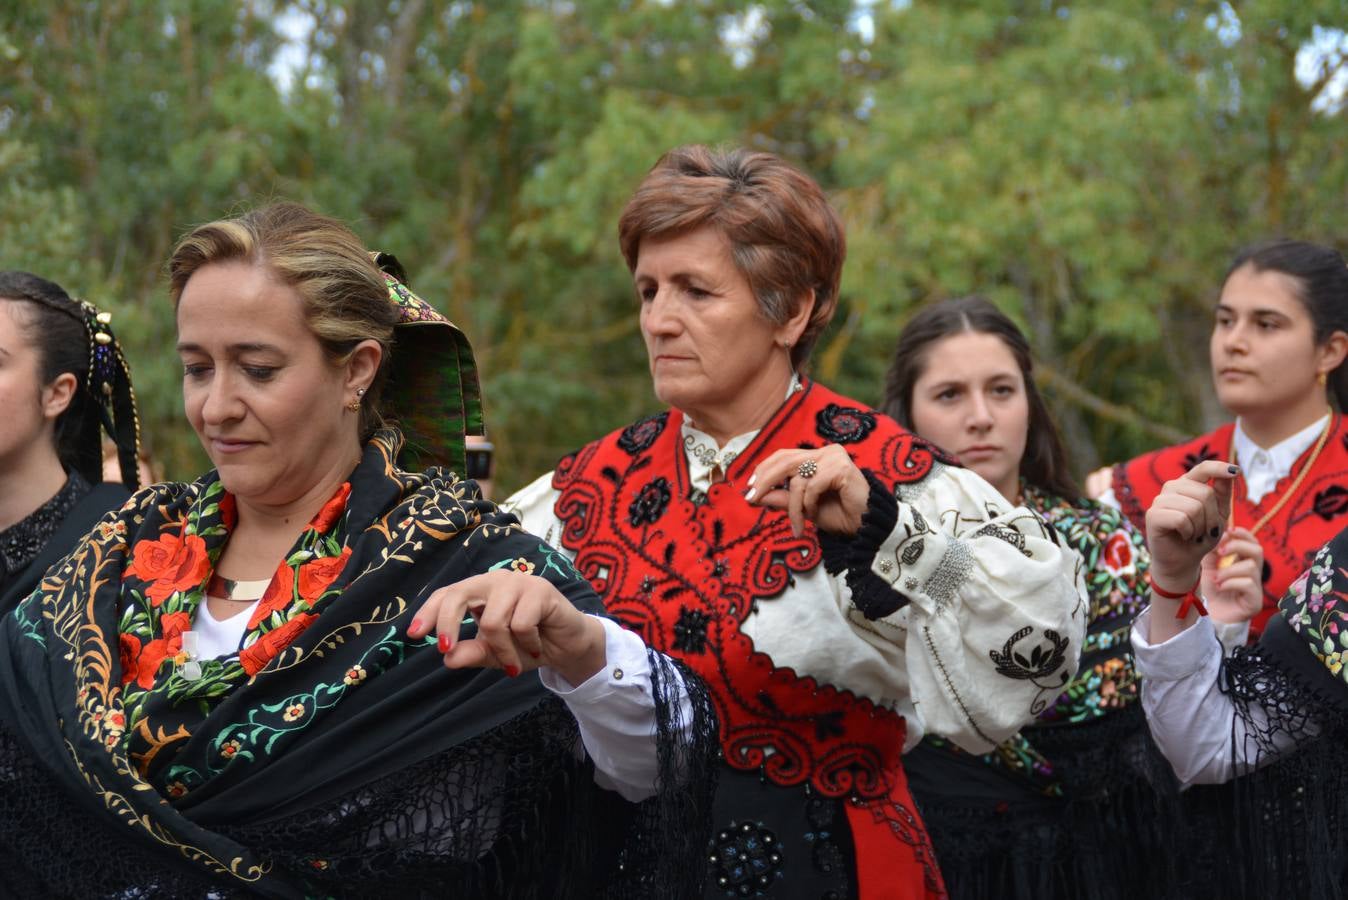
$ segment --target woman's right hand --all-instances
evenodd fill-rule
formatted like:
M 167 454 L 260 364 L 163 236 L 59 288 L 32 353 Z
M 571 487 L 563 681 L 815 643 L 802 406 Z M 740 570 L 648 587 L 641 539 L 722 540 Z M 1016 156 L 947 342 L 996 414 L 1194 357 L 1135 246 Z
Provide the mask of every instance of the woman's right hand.
M 510 677 L 545 665 L 555 670 L 574 686 L 582 684 L 606 664 L 606 632 L 597 617 L 580 612 L 551 582 L 540 576 L 501 569 L 474 575 L 434 591 L 416 612 L 407 634 L 416 639 L 436 632 L 445 667 L 453 669 L 481 667 L 503 669 Z M 460 641 L 458 634 L 467 614 L 477 622 L 477 636 Z
M 1179 478 L 1166 482 L 1146 514 L 1145 527 L 1151 558 L 1150 576 L 1154 584 L 1170 593 L 1186 593 L 1198 583 L 1202 558 L 1217 545 L 1225 529 L 1230 507 L 1233 481 L 1239 471 L 1236 466 L 1217 460 L 1208 460 L 1198 464 Z
M 1101 497 L 1112 487 L 1113 466 L 1105 466 L 1094 471 L 1086 476 L 1083 486 L 1086 497 L 1092 500 L 1097 500 Z

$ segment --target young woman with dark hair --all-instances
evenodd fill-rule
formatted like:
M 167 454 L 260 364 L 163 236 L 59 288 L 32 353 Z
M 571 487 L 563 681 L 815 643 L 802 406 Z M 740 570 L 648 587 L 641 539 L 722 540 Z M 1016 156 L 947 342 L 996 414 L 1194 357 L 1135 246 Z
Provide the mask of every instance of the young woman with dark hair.
M 6 424 L 0 431 L 0 613 L 9 611 L 36 586 L 49 567 L 67 553 L 103 514 L 129 497 L 126 487 L 102 483 L 101 440 L 105 417 L 117 441 L 119 460 L 127 487 L 136 488 L 136 427 L 134 403 L 127 368 L 111 332 L 108 315 L 71 298 L 59 285 L 23 271 L 0 271 L 0 416 Z
M 947 398 L 915 397 L 915 386 L 923 377 L 933 357 L 932 347 L 941 340 L 964 334 L 988 338 L 978 342 L 994 349 L 1006 377 L 992 387 L 993 397 L 1010 399 L 1021 393 L 1027 419 L 1024 438 L 1016 437 L 1015 444 L 1022 452 L 1001 455 L 977 454 L 963 462 L 1001 490 L 1022 480 L 1067 500 L 1075 501 L 1082 495 L 1069 470 L 1066 452 L 1040 392 L 1031 377 L 1032 364 L 1029 344 L 1016 325 L 987 299 L 973 296 L 939 303 L 920 312 L 907 325 L 900 336 L 886 380 L 884 411 L 901 423 L 913 427 L 915 406 L 934 412 L 938 404 L 949 407 L 960 391 L 952 385 Z M 1019 386 L 1004 358 L 1008 353 L 1019 373 Z M 958 362 L 943 352 L 942 359 Z M 947 450 L 955 451 L 958 447 L 944 444 Z M 1008 492 L 1014 500 L 1018 487 Z
M 1210 347 L 1212 373 L 1218 398 L 1237 420 L 1181 445 L 1161 449 L 1093 474 L 1087 481 L 1088 494 L 1118 506 L 1137 527 L 1166 482 L 1180 477 L 1200 461 L 1220 458 L 1241 468 L 1233 488 L 1231 513 L 1221 547 L 1204 565 L 1204 595 L 1209 597 L 1214 581 L 1253 577 L 1262 585 L 1262 603 L 1249 625 L 1257 637 L 1292 581 L 1308 567 L 1316 552 L 1348 524 L 1348 423 L 1342 413 L 1348 400 L 1348 372 L 1342 364 L 1348 352 L 1348 265 L 1337 250 L 1304 241 L 1282 240 L 1241 250 L 1229 267 L 1216 308 Z M 1252 573 L 1232 575 L 1250 567 L 1256 551 L 1263 559 Z M 1225 638 L 1237 643 L 1243 634 Z
M 996 488 L 1007 506 L 1023 504 L 1043 517 L 1082 559 L 1091 607 L 1078 677 L 1040 708 L 1036 722 L 985 755 L 967 754 L 940 736 L 929 736 L 906 759 L 913 792 L 928 823 L 949 891 L 954 898 L 1091 898 L 1159 895 L 1169 880 L 1151 856 L 1163 851 L 1153 819 L 1158 808 L 1175 799 L 1174 783 L 1146 733 L 1128 639 L 1131 622 L 1146 601 L 1147 553 L 1140 535 L 1116 510 L 1082 498 L 1070 475 L 1063 443 L 1034 382 L 1029 344 L 1016 325 L 987 299 L 975 296 L 941 302 L 919 312 L 902 331 L 886 382 L 885 411 L 918 435 L 941 446 Z

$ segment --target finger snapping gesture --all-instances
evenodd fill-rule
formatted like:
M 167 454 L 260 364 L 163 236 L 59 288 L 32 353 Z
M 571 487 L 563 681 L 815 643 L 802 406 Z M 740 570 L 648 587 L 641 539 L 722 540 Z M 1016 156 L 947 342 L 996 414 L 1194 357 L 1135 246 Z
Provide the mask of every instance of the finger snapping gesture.
M 1150 576 L 1154 586 L 1168 593 L 1183 595 L 1198 586 L 1203 559 L 1217 547 L 1225 532 L 1230 509 L 1233 483 L 1239 467 L 1217 460 L 1207 460 L 1196 465 L 1183 475 L 1166 483 L 1146 514 L 1145 527 L 1151 558 Z M 1194 613 L 1181 620 L 1175 620 L 1176 602 L 1153 591 L 1154 614 L 1149 618 L 1152 642 L 1162 642 L 1187 627 L 1195 617 Z

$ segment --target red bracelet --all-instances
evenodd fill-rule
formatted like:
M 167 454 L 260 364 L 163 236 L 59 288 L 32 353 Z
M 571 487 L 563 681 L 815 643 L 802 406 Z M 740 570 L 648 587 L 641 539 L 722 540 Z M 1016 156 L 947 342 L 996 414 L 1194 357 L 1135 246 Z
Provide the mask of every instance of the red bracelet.
M 1183 601 L 1176 614 L 1176 619 L 1186 619 L 1191 607 L 1196 608 L 1200 616 L 1207 616 L 1208 613 L 1197 592 L 1201 579 L 1191 588 L 1186 592 L 1180 593 L 1171 592 L 1160 588 L 1148 574 L 1148 580 L 1151 590 L 1160 597 L 1171 600 L 1179 600 Z

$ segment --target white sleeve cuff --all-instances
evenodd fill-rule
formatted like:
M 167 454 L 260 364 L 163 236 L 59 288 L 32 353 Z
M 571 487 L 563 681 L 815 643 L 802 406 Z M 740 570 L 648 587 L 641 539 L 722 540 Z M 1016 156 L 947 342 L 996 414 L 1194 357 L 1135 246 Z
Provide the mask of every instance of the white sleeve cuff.
M 647 648 L 639 635 L 625 630 L 612 620 L 600 617 L 606 636 L 606 665 L 579 686 L 572 687 L 563 677 L 545 666 L 539 670 L 540 681 L 549 690 L 561 697 L 577 722 L 583 748 L 595 765 L 595 782 L 601 787 L 615 791 L 631 802 L 638 802 L 656 794 L 658 774 L 656 707 Z M 681 702 L 685 708 L 683 722 L 691 719 L 686 685 L 679 679 L 664 686 L 665 702 Z
M 1235 649 L 1244 645 L 1248 642 L 1250 627 L 1249 619 L 1241 622 L 1227 623 L 1213 622 L 1214 630 L 1224 650 L 1224 656 L 1230 656 Z
M 1194 624 L 1158 645 L 1148 642 L 1150 606 L 1137 616 L 1131 632 L 1131 641 L 1137 669 L 1144 679 L 1155 681 L 1178 681 L 1195 675 L 1207 668 L 1213 667 L 1213 657 L 1221 659 L 1221 644 L 1209 616 L 1200 617 Z
M 539 677 L 545 688 L 564 699 L 579 719 L 578 705 L 584 707 L 601 701 L 608 695 L 624 686 L 635 686 L 649 694 L 650 672 L 645 643 L 638 635 L 624 629 L 611 619 L 596 616 L 604 627 L 606 642 L 606 665 L 579 686 L 574 686 L 556 671 L 546 666 L 538 670 Z

